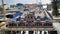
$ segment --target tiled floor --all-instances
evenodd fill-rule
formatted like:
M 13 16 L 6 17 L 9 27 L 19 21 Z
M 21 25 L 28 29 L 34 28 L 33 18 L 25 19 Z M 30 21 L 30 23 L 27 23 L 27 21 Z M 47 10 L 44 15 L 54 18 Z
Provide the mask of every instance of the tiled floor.
M 56 29 L 58 33 L 59 34 L 60 34 L 60 23 L 53 23 L 53 25 Z

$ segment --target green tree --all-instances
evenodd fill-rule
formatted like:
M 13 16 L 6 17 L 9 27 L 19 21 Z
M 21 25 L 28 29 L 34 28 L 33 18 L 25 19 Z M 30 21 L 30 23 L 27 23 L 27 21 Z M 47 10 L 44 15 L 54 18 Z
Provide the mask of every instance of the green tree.
M 22 5 L 24 4 L 19 3 L 15 4 L 18 6 Z
M 14 8 L 16 6 L 14 5 L 10 5 L 10 8 Z
M 57 0 L 53 0 L 52 4 L 53 12 L 52 11 L 53 16 L 58 16 L 59 15 L 58 10 L 57 4 Z

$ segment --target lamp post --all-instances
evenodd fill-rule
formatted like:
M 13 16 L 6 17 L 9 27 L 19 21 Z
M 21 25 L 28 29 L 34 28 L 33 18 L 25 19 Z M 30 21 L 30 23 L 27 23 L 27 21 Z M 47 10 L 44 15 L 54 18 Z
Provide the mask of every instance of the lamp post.
M 6 13 L 4 7 L 4 0 L 2 0 L 2 5 L 4 17 L 4 21 L 6 21 Z

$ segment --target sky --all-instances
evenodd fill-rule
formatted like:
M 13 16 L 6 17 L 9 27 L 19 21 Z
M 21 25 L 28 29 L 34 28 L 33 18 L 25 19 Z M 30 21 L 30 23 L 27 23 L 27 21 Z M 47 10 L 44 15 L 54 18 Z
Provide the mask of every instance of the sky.
M 41 1 L 39 0 L 4 0 L 4 3 L 7 4 L 15 4 L 20 3 L 27 4 L 31 4 L 40 2 Z M 52 2 L 49 0 L 41 0 L 42 3 L 44 4 L 48 3 L 48 4 Z M 0 5 L 2 2 L 1 1 L 3 0 L 0 0 Z

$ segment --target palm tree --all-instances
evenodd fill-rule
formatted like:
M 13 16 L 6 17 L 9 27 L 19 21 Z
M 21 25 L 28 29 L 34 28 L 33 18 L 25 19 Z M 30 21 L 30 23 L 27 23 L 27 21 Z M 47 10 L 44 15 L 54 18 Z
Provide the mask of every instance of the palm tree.
M 4 7 L 4 0 L 2 0 L 2 6 L 4 17 L 4 21 L 6 21 L 6 13 Z

